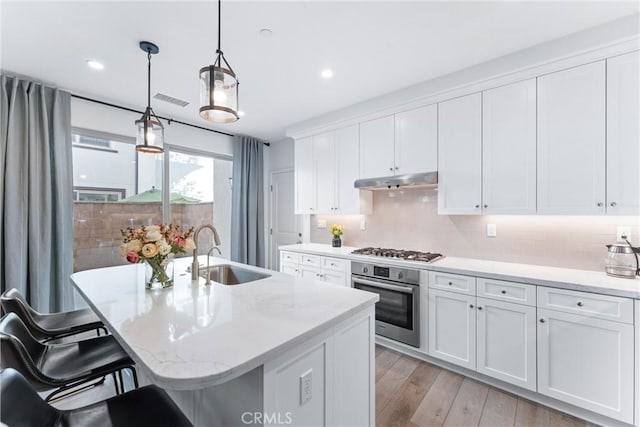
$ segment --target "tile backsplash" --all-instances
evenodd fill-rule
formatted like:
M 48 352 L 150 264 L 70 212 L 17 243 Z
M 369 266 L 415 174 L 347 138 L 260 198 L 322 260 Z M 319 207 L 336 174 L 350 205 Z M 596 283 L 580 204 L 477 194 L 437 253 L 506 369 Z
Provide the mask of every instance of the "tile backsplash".
M 631 242 L 636 246 L 640 245 L 640 218 L 635 216 L 619 216 L 475 215 L 451 216 L 437 215 L 437 189 L 424 189 L 414 189 L 373 191 L 373 214 L 366 216 L 355 215 L 343 216 L 316 215 L 311 217 L 311 242 L 331 244 L 329 226 L 334 223 L 345 226 L 343 245 L 359 247 L 374 246 L 431 251 L 451 256 L 591 270 L 603 270 L 607 253 L 604 244 L 615 243 L 617 226 L 631 226 Z M 496 237 L 487 237 L 487 224 L 496 224 Z M 327 228 L 322 230 L 317 227 L 318 220 L 326 220 Z M 360 230 L 362 220 L 366 221 L 366 230 Z

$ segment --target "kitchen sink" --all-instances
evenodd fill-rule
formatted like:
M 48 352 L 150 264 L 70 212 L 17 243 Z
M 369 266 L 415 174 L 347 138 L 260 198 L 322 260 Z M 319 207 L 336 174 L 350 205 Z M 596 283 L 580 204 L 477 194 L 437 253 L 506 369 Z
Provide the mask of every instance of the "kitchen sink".
M 270 277 L 272 276 L 270 275 L 239 267 L 226 264 L 211 266 L 207 269 L 203 268 L 200 270 L 201 276 L 214 282 L 226 285 L 236 285 L 263 279 Z

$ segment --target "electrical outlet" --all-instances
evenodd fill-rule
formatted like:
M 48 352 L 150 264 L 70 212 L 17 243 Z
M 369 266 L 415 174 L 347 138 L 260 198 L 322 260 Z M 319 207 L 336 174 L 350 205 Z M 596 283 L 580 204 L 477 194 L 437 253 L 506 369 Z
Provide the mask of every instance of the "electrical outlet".
M 312 399 L 312 371 L 311 369 L 306 372 L 300 376 L 300 404 L 301 406 L 305 404 Z
M 497 229 L 496 224 L 487 224 L 487 226 L 486 233 L 487 237 L 496 237 L 497 233 Z
M 326 229 L 327 225 L 326 220 L 322 219 L 318 219 L 317 222 L 317 228 L 320 229 Z
M 617 234 L 616 232 L 617 238 L 617 242 L 620 243 L 625 243 L 625 239 L 622 237 L 625 236 L 627 240 L 631 238 L 630 233 L 631 235 L 631 227 L 627 226 L 617 226 Z
M 365 219 L 361 219 L 360 224 L 360 229 L 361 231 L 365 231 L 366 230 L 366 226 L 367 224 Z

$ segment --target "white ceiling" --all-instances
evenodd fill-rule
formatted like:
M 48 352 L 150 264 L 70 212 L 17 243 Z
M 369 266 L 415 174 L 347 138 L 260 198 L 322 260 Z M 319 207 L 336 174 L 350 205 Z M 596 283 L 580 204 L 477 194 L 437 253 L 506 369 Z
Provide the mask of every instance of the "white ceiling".
M 540 43 L 638 12 L 638 1 L 498 2 L 405 2 L 247 1 L 227 0 L 222 5 L 222 48 L 240 80 L 240 103 L 247 116 L 233 124 L 212 126 L 198 116 L 198 69 L 209 64 L 215 55 L 217 27 L 217 5 L 216 1 L 198 2 L 58 2 L 5 1 L 1 3 L 1 69 L 53 83 L 77 93 L 142 109 L 146 102 L 146 56 L 138 47 L 139 40 L 149 40 L 159 45 L 161 53 L 153 58 L 152 90 L 189 101 L 190 106 L 182 108 L 157 101 L 151 102 L 158 114 L 234 133 L 244 133 L 270 140 L 283 138 L 285 126 Z M 97 59 L 105 64 L 103 72 L 86 67 L 86 59 Z M 326 67 L 333 68 L 335 75 L 330 81 L 320 78 L 320 71 Z M 265 39 L 258 32 L 263 28 L 272 29 L 273 36 Z

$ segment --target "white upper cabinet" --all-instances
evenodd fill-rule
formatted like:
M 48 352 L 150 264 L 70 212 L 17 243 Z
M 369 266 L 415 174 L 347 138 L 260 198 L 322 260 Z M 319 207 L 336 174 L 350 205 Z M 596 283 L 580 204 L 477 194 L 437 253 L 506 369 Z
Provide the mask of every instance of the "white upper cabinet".
M 295 169 L 295 214 L 313 214 L 316 210 L 316 190 L 315 145 L 312 136 L 295 141 L 295 151 L 294 155 Z
M 537 207 L 540 214 L 605 214 L 605 60 L 546 75 L 538 78 L 538 149 L 537 153 L 538 169 Z
M 482 93 L 475 93 L 466 96 L 438 103 L 438 125 L 439 129 L 438 152 L 438 214 L 476 214 L 481 212 L 482 118 Z
M 392 115 L 378 119 L 360 123 L 360 178 L 372 178 L 393 175 L 394 169 L 394 116 Z
M 394 171 L 396 175 L 413 174 L 415 173 L 437 171 L 437 140 L 438 136 L 437 111 L 437 104 L 399 113 L 395 115 L 395 160 Z
M 316 165 L 316 186 L 317 212 L 331 212 L 335 210 L 336 204 L 335 190 L 336 186 L 336 159 L 334 141 L 334 132 L 328 132 L 312 137 L 315 145 Z
M 640 72 L 639 65 L 640 53 L 636 51 L 631 53 L 607 59 L 607 147 L 606 151 L 607 173 L 606 183 L 607 205 L 607 213 L 640 215 L 640 170 L 638 166 L 640 162 L 640 96 L 639 78 Z
M 359 177 L 359 126 L 355 125 L 345 128 L 339 129 L 335 131 L 335 142 L 336 180 L 335 199 L 334 212 L 338 214 L 368 214 L 371 210 L 371 192 L 363 190 L 362 191 L 355 189 L 354 183 Z M 361 205 L 361 196 L 369 202 L 363 200 Z
M 536 79 L 530 79 L 483 92 L 482 133 L 482 211 L 485 214 L 530 214 L 536 212 Z

